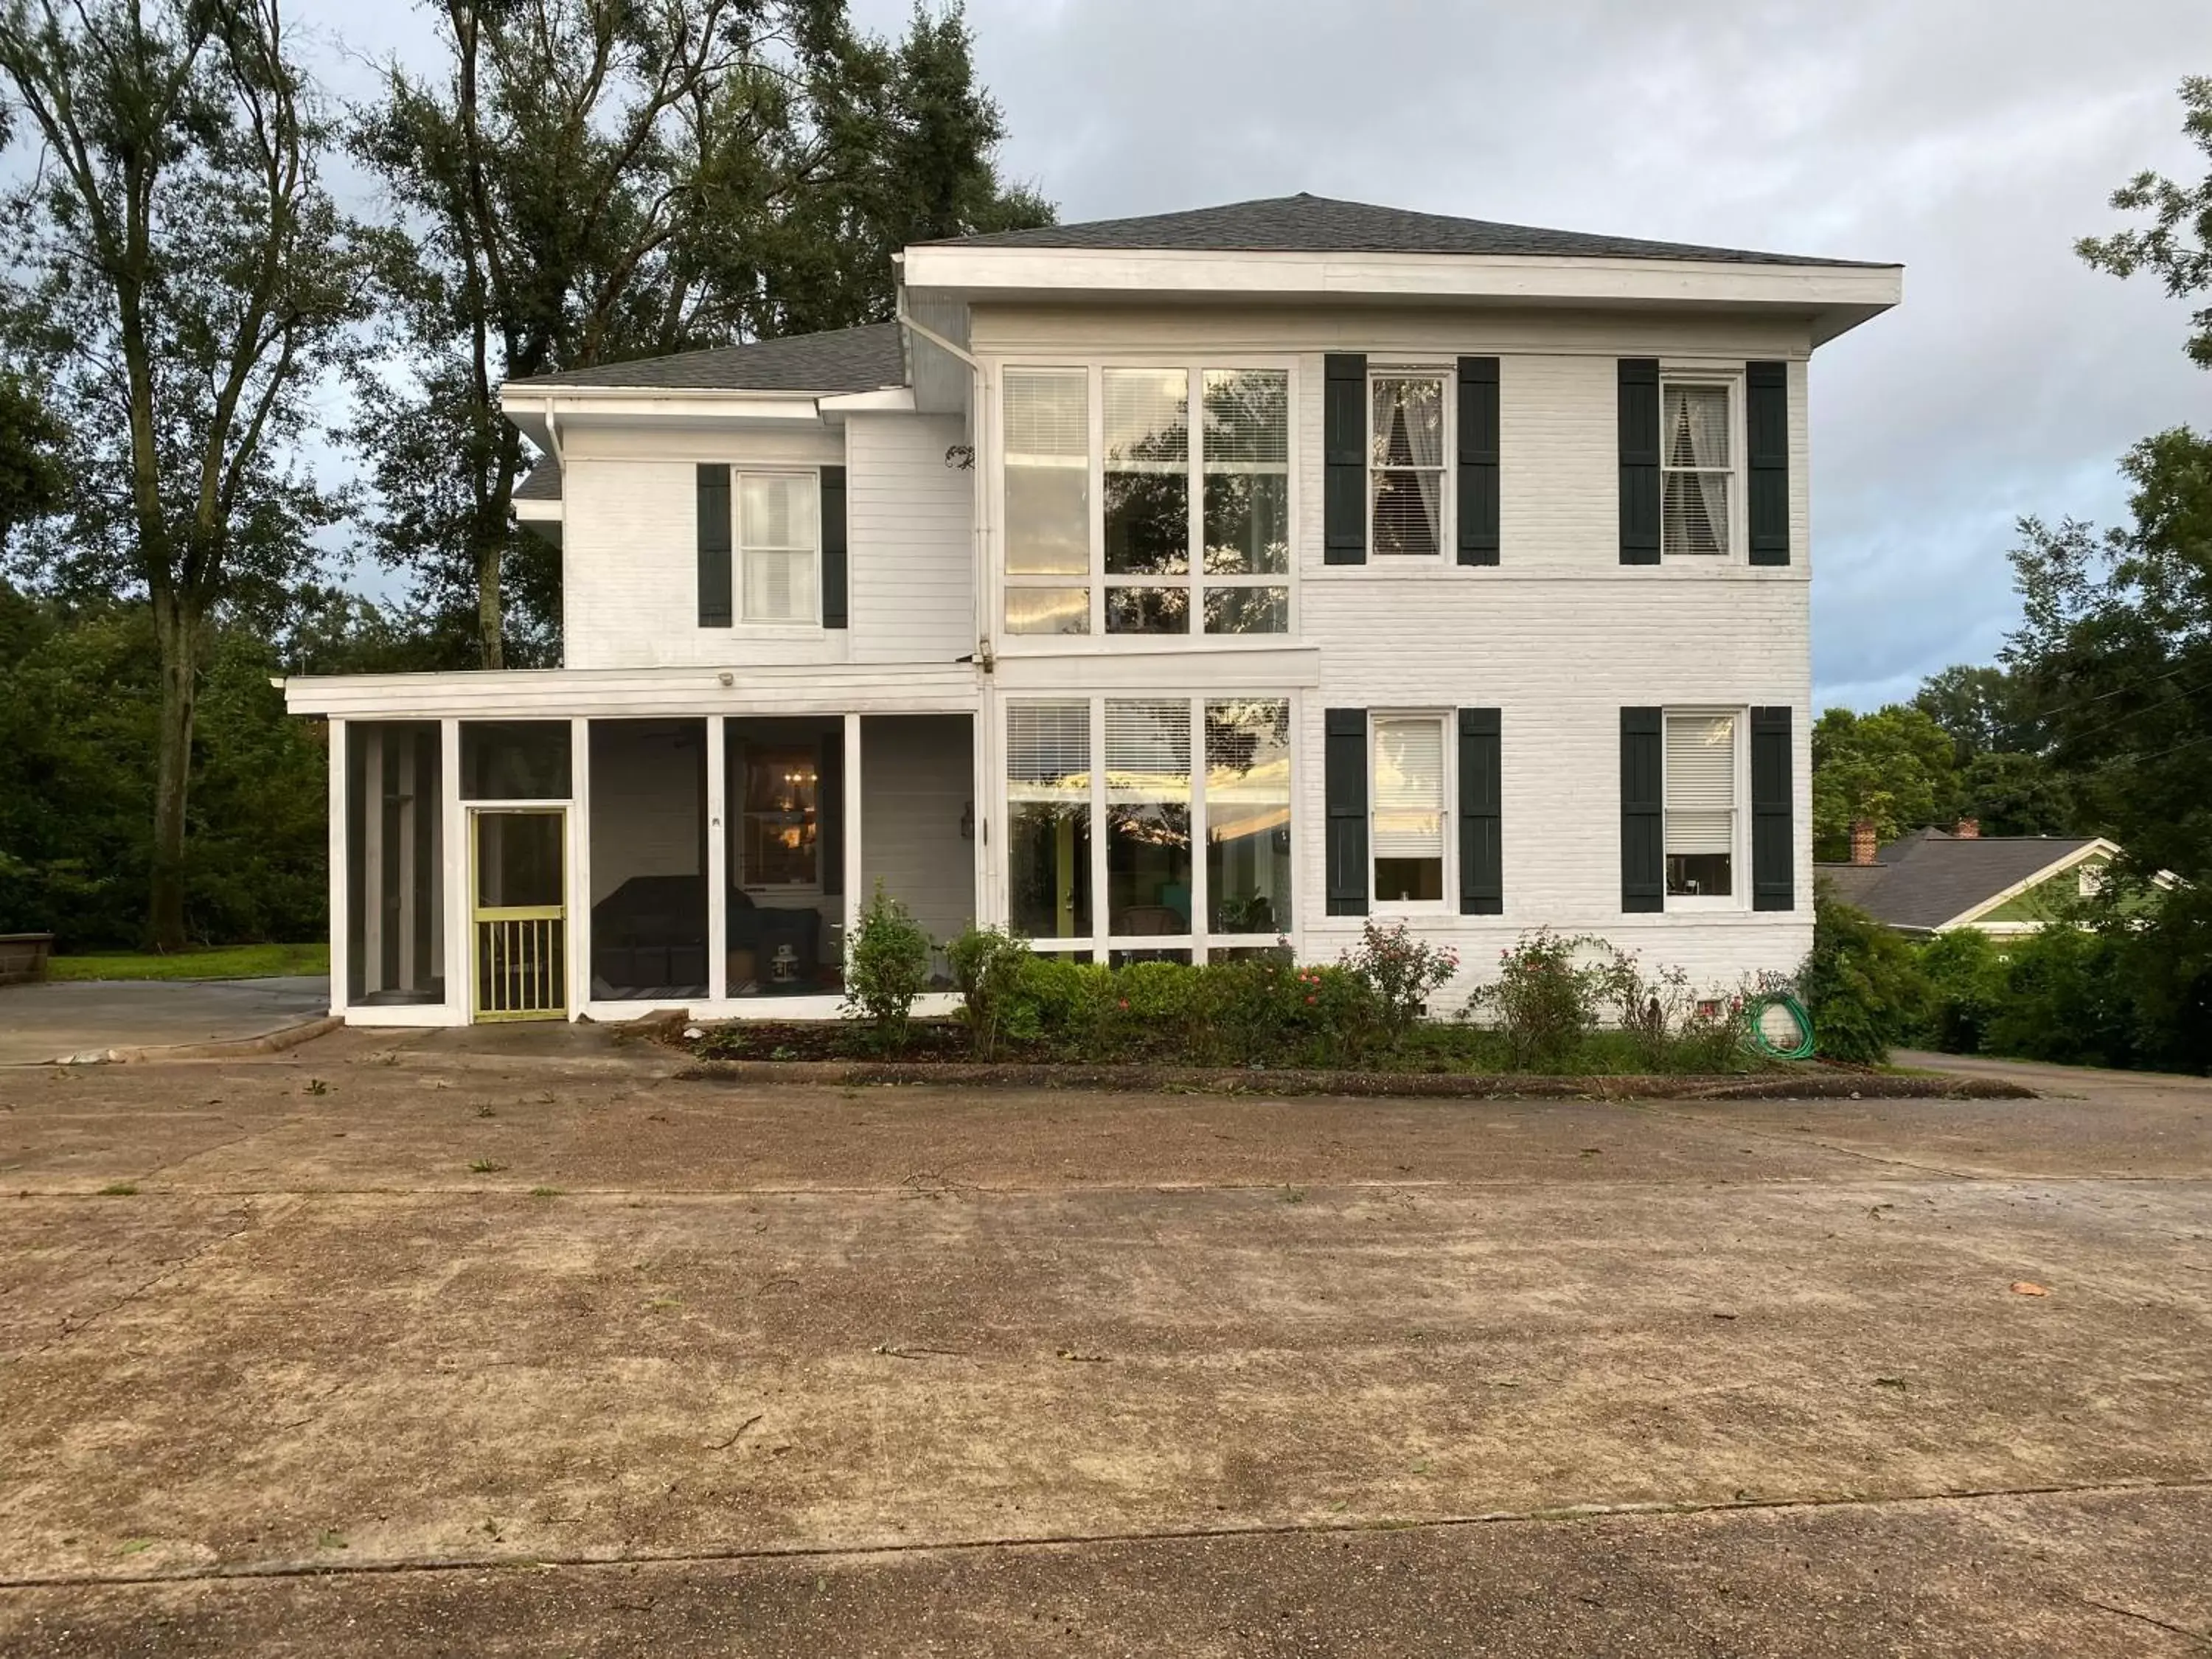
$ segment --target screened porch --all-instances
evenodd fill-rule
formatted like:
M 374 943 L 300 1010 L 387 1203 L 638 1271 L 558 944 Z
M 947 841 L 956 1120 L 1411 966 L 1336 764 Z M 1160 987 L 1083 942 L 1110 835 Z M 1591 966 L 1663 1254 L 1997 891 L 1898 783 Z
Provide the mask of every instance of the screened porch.
M 682 1006 L 697 1014 L 830 1014 L 842 1000 L 846 936 L 878 881 L 939 941 L 934 980 L 950 988 L 942 947 L 976 915 L 974 720 L 965 713 L 621 717 L 556 720 L 334 721 L 333 884 L 335 959 L 343 964 L 333 999 L 363 1024 L 629 1016 L 647 1008 Z

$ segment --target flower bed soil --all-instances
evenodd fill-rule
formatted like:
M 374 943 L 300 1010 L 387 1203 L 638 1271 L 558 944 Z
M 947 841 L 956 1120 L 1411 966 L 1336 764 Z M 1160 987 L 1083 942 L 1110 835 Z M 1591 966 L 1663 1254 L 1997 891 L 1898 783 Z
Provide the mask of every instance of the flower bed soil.
M 1482 1098 L 1527 1097 L 1680 1099 L 2033 1098 L 2032 1090 L 1990 1079 L 1887 1073 L 1820 1064 L 1779 1065 L 1741 1074 L 1517 1074 L 1467 1071 L 1259 1067 L 1196 1067 L 1152 1063 L 1076 1063 L 1019 1058 L 986 1063 L 969 1059 L 967 1033 L 949 1021 L 915 1022 L 907 1047 L 896 1059 L 855 1056 L 854 1029 L 825 1022 L 750 1023 L 709 1028 L 705 1036 L 685 1040 L 680 1022 L 665 1022 L 653 1034 L 694 1058 L 678 1076 L 694 1079 L 858 1085 L 931 1084 L 1001 1088 L 1108 1090 L 1123 1091 Z

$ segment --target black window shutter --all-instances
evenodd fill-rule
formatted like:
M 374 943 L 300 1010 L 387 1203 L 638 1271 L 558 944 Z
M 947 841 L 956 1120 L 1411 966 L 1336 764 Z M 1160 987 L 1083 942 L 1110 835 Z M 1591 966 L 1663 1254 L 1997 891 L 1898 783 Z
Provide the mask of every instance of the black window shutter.
M 1462 708 L 1458 711 L 1461 913 L 1469 915 L 1500 915 L 1503 909 L 1501 821 L 1501 714 L 1498 708 Z
M 1760 911 L 1794 910 L 1793 758 L 1790 708 L 1783 707 L 1754 708 L 1750 711 L 1753 908 Z
M 1367 532 L 1366 470 L 1366 359 L 1364 354 L 1329 354 L 1325 357 L 1323 431 L 1325 475 L 1324 517 L 1324 562 L 1334 565 L 1358 565 L 1365 562 Z
M 845 805 L 844 734 L 842 722 L 820 738 L 817 788 L 817 847 L 821 891 L 827 896 L 841 896 L 844 891 Z
M 1657 564 L 1662 549 L 1660 395 L 1658 360 L 1647 358 L 1619 360 L 1620 562 L 1624 564 Z
M 847 471 L 845 466 L 823 466 L 820 476 L 822 624 L 826 629 L 848 628 L 848 563 L 847 517 Z
M 1364 915 L 1369 910 L 1368 830 L 1367 717 L 1364 710 L 1333 708 L 1325 713 L 1325 762 L 1327 913 L 1333 915 Z
M 1746 416 L 1747 482 L 1748 561 L 1753 565 L 1785 566 L 1790 564 L 1787 364 L 1777 362 L 1747 363 Z
M 703 627 L 730 627 L 732 623 L 731 470 L 726 464 L 701 464 L 696 467 L 697 489 L 696 539 L 697 553 L 698 626 Z
M 1499 561 L 1499 360 L 1496 357 L 1462 357 L 1458 359 L 1457 562 L 1470 566 L 1497 565 Z
M 1664 907 L 1663 726 L 1661 708 L 1624 706 L 1620 710 L 1621 787 L 1622 911 L 1628 913 L 1660 912 Z

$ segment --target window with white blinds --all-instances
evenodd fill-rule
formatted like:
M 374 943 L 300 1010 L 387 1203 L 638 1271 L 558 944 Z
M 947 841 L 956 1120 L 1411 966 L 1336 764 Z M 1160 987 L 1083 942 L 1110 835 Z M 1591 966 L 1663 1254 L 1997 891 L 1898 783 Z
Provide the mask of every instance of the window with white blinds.
M 1079 634 L 1090 631 L 1090 412 L 1088 370 L 1079 368 L 1008 368 L 1002 380 L 1007 632 L 1013 634 Z
M 1726 383 L 1662 381 L 1661 419 L 1662 552 L 1666 556 L 1727 556 L 1730 544 L 1730 493 L 1734 469 L 1730 390 Z
M 735 484 L 742 621 L 752 623 L 810 624 L 819 619 L 817 583 L 818 534 L 817 474 L 738 474 Z
M 1733 857 L 1736 842 L 1738 762 L 1737 718 L 1733 714 L 1669 713 L 1664 720 L 1664 841 L 1668 897 L 1674 899 L 1725 898 L 1732 895 Z
M 1090 787 L 1090 711 L 1087 701 L 1014 702 L 1007 709 L 1007 770 L 1010 800 L 1052 802 L 1088 798 Z
M 1092 822 L 1091 706 L 1088 700 L 1016 701 L 1006 708 L 1007 810 L 1005 851 L 1010 919 L 1015 930 L 1036 940 L 1086 941 L 1091 933 L 1091 825 Z
M 1389 903 L 1442 902 L 1445 838 L 1445 726 L 1441 716 L 1380 716 L 1372 722 L 1371 844 L 1376 900 Z
M 1188 700 L 1108 699 L 1105 705 L 1106 773 L 1109 800 L 1172 799 L 1186 801 L 1189 799 L 1192 750 L 1191 712 Z

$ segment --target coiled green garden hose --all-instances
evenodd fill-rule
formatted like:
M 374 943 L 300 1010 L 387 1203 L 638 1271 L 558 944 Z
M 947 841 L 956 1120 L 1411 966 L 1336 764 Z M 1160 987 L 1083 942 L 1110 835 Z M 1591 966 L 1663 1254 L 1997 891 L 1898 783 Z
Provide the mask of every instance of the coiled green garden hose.
M 1779 1060 L 1797 1060 L 1813 1058 L 1816 1045 L 1813 1021 L 1805 1007 L 1792 994 L 1773 993 L 1755 997 L 1750 1004 L 1748 1025 L 1750 1043 L 1759 1054 Z M 1769 1008 L 1780 1008 L 1790 1017 L 1797 1032 L 1797 1040 L 1785 1047 L 1768 1036 L 1763 1021 Z

